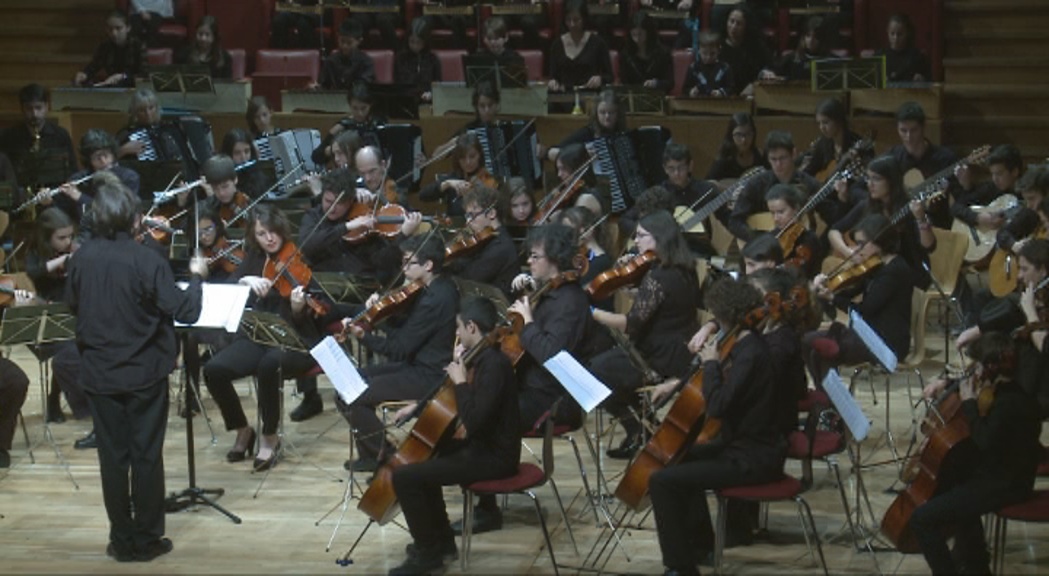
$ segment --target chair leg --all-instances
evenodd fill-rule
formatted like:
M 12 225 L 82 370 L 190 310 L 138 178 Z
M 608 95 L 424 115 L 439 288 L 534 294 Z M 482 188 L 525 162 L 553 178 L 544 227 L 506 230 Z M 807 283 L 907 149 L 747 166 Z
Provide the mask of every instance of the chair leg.
M 714 558 L 714 571 L 717 575 L 722 573 L 722 561 L 726 530 L 727 518 L 727 500 L 719 495 L 717 499 L 718 506 L 715 533 Z
M 463 494 L 462 537 L 461 535 L 461 570 L 465 571 L 468 567 L 468 560 L 471 546 L 472 530 L 472 523 L 474 507 L 474 495 L 471 491 L 464 489 Z
M 588 478 L 578 445 L 573 436 L 565 434 L 564 438 L 571 444 L 580 472 L 582 483 L 590 505 L 593 510 L 595 519 L 595 523 L 600 523 L 600 519 L 598 515 L 597 506 L 602 503 L 594 503 L 595 494 L 591 490 Z
M 1007 538 L 1007 530 L 1008 522 L 1006 518 L 1001 517 L 997 517 L 997 522 L 1001 527 L 996 530 L 997 536 L 994 548 L 994 558 L 995 574 L 1000 575 L 1004 574 L 1004 563 L 1005 545 Z
M 803 536 L 805 540 L 807 549 L 810 555 L 812 562 L 816 562 L 815 554 L 812 543 L 812 540 L 809 535 L 808 526 L 802 508 L 799 503 L 796 510 L 803 530 Z
M 565 509 L 554 479 L 551 477 L 549 481 L 552 491 L 557 501 L 563 521 L 564 522 L 574 548 L 576 556 L 579 556 L 579 551 L 575 537 L 567 516 Z
M 544 537 L 555 575 L 559 576 L 559 572 L 558 565 L 556 561 L 555 553 L 545 519 L 542 513 L 541 507 L 537 497 L 531 490 L 523 492 L 532 499 L 540 524 Z
M 818 531 L 813 518 L 810 507 L 804 498 L 799 495 L 794 497 L 799 507 L 799 512 L 803 506 L 807 518 L 809 527 L 811 527 L 812 532 L 821 565 L 825 576 L 829 576 L 825 558 L 820 540 Z
M 859 532 L 853 520 L 847 494 L 846 495 L 845 487 L 840 474 L 840 469 L 834 456 L 826 458 L 828 465 L 834 473 L 838 488 L 839 495 L 841 499 L 847 522 L 854 539 L 857 542 L 862 540 L 862 536 Z

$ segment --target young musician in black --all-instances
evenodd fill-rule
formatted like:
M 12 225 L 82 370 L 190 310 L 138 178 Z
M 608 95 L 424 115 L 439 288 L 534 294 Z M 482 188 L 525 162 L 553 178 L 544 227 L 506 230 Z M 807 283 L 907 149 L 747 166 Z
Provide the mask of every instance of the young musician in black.
M 101 186 L 91 206 L 96 236 L 82 246 L 69 262 L 66 301 L 76 316 L 76 337 L 82 360 L 80 381 L 87 393 L 97 435 L 103 497 L 111 525 L 106 554 L 121 562 L 151 560 L 172 550 L 172 542 L 163 536 L 165 531 L 163 446 L 168 412 L 168 376 L 175 367 L 177 348 L 173 320 L 190 324 L 199 318 L 202 301 L 201 279 L 208 274 L 205 259 L 194 257 L 190 263 L 191 280 L 186 291 L 178 289 L 169 264 L 150 249 L 136 242 L 131 233 L 140 218 L 137 197 L 118 184 Z
M 794 224 L 801 227 L 801 231 L 785 255 L 783 260 L 798 269 L 805 278 L 811 278 L 816 275 L 823 260 L 822 246 L 816 233 L 806 227 L 806 217 L 804 216 Z M 766 203 L 774 224 L 773 235 L 780 234 L 803 206 L 805 201 L 801 191 L 793 186 L 782 184 L 777 184 L 772 186 L 766 194 Z
M 611 136 L 627 130 L 625 106 L 612 90 L 605 90 L 596 96 L 591 106 L 590 122 L 585 126 L 574 131 L 570 134 L 555 147 L 550 148 L 547 153 L 549 160 L 555 161 L 563 149 L 570 144 L 585 144 L 598 138 Z
M 490 239 L 482 240 L 484 244 L 479 250 L 448 262 L 445 268 L 452 274 L 467 280 L 489 284 L 498 288 L 509 298 L 511 294 L 511 283 L 520 269 L 517 260 L 517 250 L 512 239 L 502 224 L 502 214 L 504 207 L 499 191 L 483 185 L 475 185 L 464 194 L 463 201 L 468 230 L 462 232 L 480 238 L 493 235 Z
M 564 7 L 564 33 L 555 39 L 550 48 L 548 59 L 550 72 L 548 86 L 550 92 L 570 92 L 577 89 L 596 90 L 612 83 L 613 77 L 609 48 L 603 37 L 611 37 L 610 34 L 603 35 L 587 30 L 589 13 L 586 0 L 568 0 Z
M 106 31 L 107 39 L 97 47 L 91 60 L 83 69 L 76 74 L 73 80 L 73 85 L 91 87 L 134 87 L 136 77 L 143 73 L 146 62 L 146 47 L 141 39 L 133 35 L 126 14 L 119 10 L 113 10 L 106 17 Z
M 83 169 L 70 176 L 70 181 L 76 181 L 98 172 L 109 171 L 120 179 L 121 183 L 137 196 L 141 193 L 139 175 L 133 170 L 116 163 L 116 142 L 110 134 L 100 129 L 89 129 L 80 139 L 80 158 Z M 53 204 L 67 214 L 74 222 L 79 223 L 90 205 L 94 192 L 93 179 L 76 186 L 67 183 L 60 188 L 61 193 L 52 196 L 50 191 L 43 191 L 37 196 L 40 200 L 40 205 L 45 207 Z
M 657 29 L 656 20 L 643 11 L 638 11 L 631 19 L 631 25 L 620 65 L 620 82 L 628 86 L 641 86 L 658 90 L 664 93 L 671 91 L 675 86 L 674 71 L 670 52 L 661 42 Z
M 695 259 L 689 250 L 673 217 L 665 211 L 657 211 L 642 217 L 635 231 L 635 242 L 639 253 L 654 252 L 658 258 L 642 279 L 632 306 L 626 314 L 617 314 L 595 309 L 592 314 L 595 320 L 613 330 L 624 332 L 652 370 L 665 379 L 682 379 L 686 377 L 691 359 L 686 343 L 697 328 L 696 319 L 699 297 L 698 281 L 695 270 Z M 635 365 L 627 351 L 617 347 L 592 358 L 588 366 L 593 374 L 612 389 L 614 393 L 602 405 L 623 425 L 626 435 L 620 446 L 608 451 L 609 457 L 628 460 L 640 446 L 642 438 L 642 424 L 635 415 L 641 411 L 641 401 L 635 390 L 644 384 L 640 366 Z
M 907 14 L 898 12 L 889 16 L 887 28 L 887 39 L 888 43 L 885 49 L 878 51 L 875 55 L 884 56 L 886 76 L 889 83 L 929 82 L 932 78 L 930 63 L 928 57 L 919 49 L 915 45 L 915 32 L 913 24 Z
M 934 144 L 925 137 L 925 124 L 926 118 L 923 108 L 916 102 L 904 102 L 897 111 L 896 118 L 897 132 L 901 142 L 893 147 L 886 153 L 898 161 L 901 175 L 916 169 L 926 179 L 948 167 L 957 160 L 957 156 L 950 148 Z M 931 223 L 938 228 L 951 229 L 952 219 L 949 209 L 949 202 L 942 202 L 933 206 L 929 216 Z
M 359 82 L 350 87 L 347 93 L 347 98 L 350 114 L 332 125 L 322 142 L 311 154 L 311 159 L 318 164 L 325 164 L 332 154 L 331 146 L 335 138 L 344 131 L 355 131 L 365 146 L 381 147 L 378 137 L 378 129 L 388 123 L 384 116 L 372 114 L 372 107 L 375 102 L 367 83 Z
M 786 452 L 786 445 L 776 417 L 778 393 L 768 347 L 763 339 L 744 323 L 748 313 L 762 305 L 762 297 L 757 289 L 745 283 L 726 278 L 715 283 L 705 297 L 723 333 L 735 333 L 735 342 L 724 361 L 719 360 L 718 338 L 709 338 L 699 353 L 703 370 L 702 389 L 706 402 L 705 417 L 720 419 L 721 429 L 715 442 L 691 446 L 682 462 L 653 473 L 650 478 L 649 488 L 663 562 L 669 573 L 698 574 L 697 565 L 714 550 L 714 536 L 707 501 L 706 490 L 768 482 L 781 476 Z
M 756 167 L 763 167 L 768 168 L 768 163 L 763 152 L 756 145 L 757 130 L 753 117 L 749 114 L 742 111 L 731 116 L 716 158 L 709 168 L 706 176 L 707 180 L 719 181 L 727 179 L 738 179 L 746 171 Z
M 438 445 L 439 455 L 429 460 L 397 467 L 393 472 L 393 486 L 413 539 L 405 563 L 391 570 L 390 574 L 426 574 L 443 566 L 445 558 L 457 556 L 456 545 L 445 507 L 442 486 L 467 485 L 474 482 L 508 477 L 515 473 L 520 459 L 521 427 L 513 366 L 495 343 L 484 342 L 499 320 L 494 303 L 479 297 L 467 297 L 461 301 L 456 321 L 459 344 L 455 358 L 444 370 L 454 386 L 458 418 L 454 435 Z M 419 409 L 414 403 L 400 410 L 394 418 L 401 422 Z M 463 363 L 462 354 L 478 346 L 482 347 L 469 366 Z
M 338 50 L 324 59 L 319 82 L 321 87 L 327 90 L 350 90 L 355 84 L 375 82 L 375 73 L 373 59 L 358 48 L 363 40 L 364 29 L 359 20 L 355 18 L 348 18 L 341 24 L 338 34 Z
M 351 404 L 347 405 L 338 397 L 335 403 L 354 431 L 358 460 L 345 463 L 358 472 L 374 471 L 382 460 L 394 454 L 394 448 L 384 436 L 382 425 L 375 412 L 375 406 L 384 401 L 418 399 L 444 377 L 444 367 L 451 361 L 455 327 L 454 321 L 459 298 L 455 283 L 443 273 L 444 245 L 438 236 L 419 234 L 401 243 L 402 267 L 406 283 L 419 282 L 422 286 L 399 321 L 392 320 L 383 326 L 385 337 L 367 331 L 350 317 L 343 320 L 345 328 L 368 349 L 389 358 L 389 362 L 369 366 L 362 370 L 362 375 L 369 388 Z M 377 293 L 366 302 L 370 308 L 381 299 Z
M 1030 395 L 1021 388 L 1016 376 L 1017 350 L 1012 338 L 1000 332 L 991 332 L 981 336 L 971 346 L 970 355 L 976 363 L 974 373 L 960 381 L 957 388 L 961 401 L 960 414 L 955 418 L 965 418 L 973 448 L 952 470 L 954 481 L 940 489 L 936 495 L 913 511 L 909 524 L 933 575 L 990 573 L 989 560 L 981 518 L 1005 506 L 1023 501 L 1031 495 L 1036 469 L 1044 450 L 1039 443 L 1041 424 L 1037 408 Z M 939 396 L 949 384 L 945 379 L 927 386 L 926 395 L 931 398 Z M 953 552 L 947 545 L 948 529 L 954 530 Z
M 1016 185 L 1023 200 L 1021 206 L 1010 213 L 1008 218 L 996 235 L 997 248 L 1016 253 L 1025 241 L 1031 237 L 1045 237 L 1049 231 L 1049 201 L 1049 165 L 1032 165 Z
M 394 64 L 394 80 L 395 84 L 414 87 L 414 94 L 422 102 L 430 102 L 432 98 L 431 86 L 434 81 L 441 82 L 442 71 L 439 59 L 430 48 L 430 27 L 427 20 L 423 17 L 418 17 L 412 20 L 408 33 L 407 49 L 398 52 Z
M 23 186 L 56 186 L 66 182 L 76 166 L 76 156 L 71 138 L 68 132 L 55 122 L 46 120 L 49 110 L 49 89 L 35 83 L 24 86 L 19 92 L 19 102 L 22 114 L 23 122 L 4 130 L 0 136 L 0 149 L 12 163 L 16 172 L 18 183 Z M 54 158 L 59 170 L 54 174 L 39 173 L 36 163 L 46 158 Z
M 248 196 L 253 199 L 257 198 L 269 190 L 273 183 L 273 179 L 261 169 L 259 153 L 255 145 L 255 140 L 247 130 L 242 128 L 231 128 L 222 139 L 221 154 L 231 157 L 238 170 L 238 186 Z M 244 166 L 250 162 L 257 162 L 251 165 Z M 267 160 L 273 161 L 272 156 Z
M 226 430 L 237 432 L 234 446 L 226 455 L 227 462 L 239 462 L 250 456 L 257 433 L 248 423 L 233 383 L 236 379 L 251 375 L 257 376 L 257 395 L 262 424 L 258 448 L 253 464 L 254 470 L 264 470 L 275 466 L 280 452 L 278 430 L 281 417 L 281 381 L 301 376 L 315 365 L 309 353 L 268 346 L 254 341 L 243 334 L 238 334 L 231 344 L 214 355 L 204 367 L 205 384 L 221 410 Z M 290 281 L 286 275 L 296 276 L 296 269 L 287 267 L 297 254 L 287 216 L 277 208 L 266 203 L 253 207 L 245 237 L 247 255 L 233 276 L 240 284 L 250 286 L 253 296 L 252 309 L 277 314 L 294 327 L 308 349 L 322 338 L 322 331 L 317 313 L 308 305 L 307 298 L 318 299 L 319 288 L 301 280 Z M 281 295 L 283 284 L 287 289 L 287 295 Z M 279 271 L 287 269 L 287 275 Z
M 814 177 L 827 169 L 831 162 L 835 162 L 854 145 L 862 139 L 860 135 L 852 131 L 849 127 L 846 107 L 838 98 L 830 98 L 823 101 L 817 106 L 815 117 L 821 136 L 815 141 L 809 151 L 803 155 L 800 164 L 801 170 Z
M 973 210 L 973 206 L 987 206 L 1000 197 L 1007 196 L 1019 197 L 1016 185 L 1024 169 L 1023 157 L 1019 149 L 1011 144 L 995 146 L 986 160 L 991 177 L 990 181 L 974 184 L 971 169 L 965 165 L 960 166 L 956 172 L 957 181 L 961 190 L 957 191 L 954 203 L 950 207 L 950 212 L 954 218 L 962 221 L 970 226 L 1000 230 L 1008 215 L 1004 212 L 984 212 L 978 213 Z
M 914 288 L 912 269 L 900 253 L 901 237 L 898 228 L 891 226 L 884 215 L 872 214 L 863 218 L 852 233 L 859 247 L 852 257 L 857 265 L 865 264 L 873 270 L 862 276 L 855 286 L 832 291 L 828 287 L 829 278 L 822 273 L 814 278 L 815 294 L 843 310 L 850 308 L 858 312 L 901 362 L 908 356 L 911 343 L 910 329 L 912 292 Z M 826 332 L 811 332 L 804 337 L 811 376 L 819 387 L 828 369 L 841 364 L 851 364 L 868 361 L 872 357 L 866 345 L 853 330 L 842 324 L 835 322 Z M 862 293 L 862 302 L 852 304 L 852 298 Z M 831 340 L 835 343 L 820 342 L 821 338 Z M 874 264 L 873 257 L 881 261 L 880 265 Z M 814 347 L 820 353 L 809 353 Z M 836 347 L 838 353 L 830 354 Z

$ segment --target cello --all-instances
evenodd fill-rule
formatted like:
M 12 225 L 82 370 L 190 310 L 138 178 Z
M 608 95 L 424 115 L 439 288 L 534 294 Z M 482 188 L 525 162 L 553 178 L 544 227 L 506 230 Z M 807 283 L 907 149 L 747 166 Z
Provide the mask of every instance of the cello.
M 454 431 L 458 418 L 454 383 L 449 376 L 419 402 L 425 405 L 417 421 L 394 455 L 378 469 L 358 505 L 358 509 L 381 526 L 392 520 L 400 510 L 392 480 L 393 471 L 400 466 L 430 460 L 443 441 Z M 490 345 L 495 334 L 493 331 L 472 348 L 464 353 L 461 360 L 467 368 L 480 352 Z M 472 373 L 468 373 L 468 380 L 472 378 Z

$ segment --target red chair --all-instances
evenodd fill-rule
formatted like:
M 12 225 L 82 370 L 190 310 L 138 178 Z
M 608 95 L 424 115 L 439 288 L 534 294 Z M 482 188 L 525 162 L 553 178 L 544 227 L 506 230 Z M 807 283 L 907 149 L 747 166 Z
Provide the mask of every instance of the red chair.
M 232 48 L 243 48 L 249 55 L 268 46 L 273 9 L 269 0 L 206 0 L 205 7 L 207 14 L 213 16 L 217 19 L 223 46 L 228 50 Z
M 266 49 L 257 51 L 256 56 L 255 72 L 267 75 L 274 75 L 301 76 L 308 73 L 314 83 L 318 80 L 320 68 L 320 59 L 318 53 L 313 50 L 279 50 Z
M 1004 574 L 1004 548 L 1007 530 L 1007 522 L 1011 520 L 1032 523 L 1049 523 L 1049 490 L 1038 490 L 1033 492 L 1030 498 L 1023 502 L 1002 508 L 995 515 L 995 522 L 993 530 L 992 559 L 993 574 Z
M 517 50 L 524 60 L 528 76 L 528 81 L 541 81 L 544 75 L 544 63 L 543 52 L 540 50 Z
M 394 73 L 394 54 L 392 50 L 365 50 L 364 52 L 372 58 L 374 66 L 376 83 L 383 84 L 392 84 Z
M 173 18 L 163 21 L 158 29 L 159 47 L 175 48 L 184 44 L 189 35 L 189 31 L 195 30 L 196 26 L 203 14 L 204 10 L 203 4 L 204 0 L 175 0 L 173 6 Z M 127 13 L 129 9 L 129 0 L 116 0 L 115 4 L 116 8 Z
M 796 502 L 803 525 L 806 542 L 810 543 L 808 531 L 810 528 L 819 556 L 819 561 L 826 576 L 828 572 L 818 532 L 809 505 L 801 495 L 803 488 L 801 481 L 785 474 L 778 480 L 764 484 L 724 488 L 716 491 L 718 503 L 717 526 L 715 533 L 714 568 L 715 573 L 722 573 L 722 559 L 726 532 L 727 504 L 728 498 L 764 504 L 789 500 Z
M 462 62 L 462 57 L 468 53 L 464 50 L 441 49 L 443 50 L 433 50 L 439 61 L 441 68 L 441 79 L 445 82 L 460 82 L 465 80 L 465 75 Z
M 673 96 L 679 96 L 683 95 L 683 86 L 688 73 L 689 67 L 693 60 L 693 54 L 688 50 L 674 50 L 672 53 L 672 62 L 674 78 L 674 85 L 670 93 Z
M 246 76 L 246 55 L 245 50 L 238 48 L 228 50 L 231 58 L 231 76 L 232 80 L 243 80 Z
M 151 48 L 147 50 L 147 63 L 152 66 L 162 66 L 171 65 L 173 61 L 173 50 L 170 48 Z
M 613 77 L 613 84 L 619 84 L 620 81 L 619 76 L 619 50 L 609 50 L 609 53 L 612 67 Z

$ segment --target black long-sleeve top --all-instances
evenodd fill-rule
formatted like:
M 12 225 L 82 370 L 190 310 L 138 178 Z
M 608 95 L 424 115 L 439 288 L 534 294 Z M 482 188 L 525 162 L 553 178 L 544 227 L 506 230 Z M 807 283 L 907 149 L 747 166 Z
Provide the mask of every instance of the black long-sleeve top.
M 570 58 L 566 55 L 563 40 L 560 36 L 554 40 L 549 52 L 550 66 L 550 78 L 557 81 L 568 91 L 572 90 L 575 86 L 585 85 L 590 78 L 595 75 L 601 77 L 603 86 L 611 84 L 613 80 L 613 73 L 608 45 L 602 38 L 595 33 L 591 32 L 583 48 L 575 58 Z
M 80 222 L 85 214 L 93 199 L 95 192 L 92 179 L 78 186 L 81 193 L 79 200 L 74 201 L 66 194 L 56 194 L 53 198 L 54 205 L 62 210 L 76 222 Z M 123 185 L 129 189 L 133 194 L 141 198 L 140 193 L 140 176 L 133 170 L 115 163 L 109 171 L 118 177 Z M 87 170 L 81 170 L 70 176 L 70 180 L 77 180 L 93 172 Z M 152 202 L 152 191 L 149 191 L 150 197 L 142 199 Z
M 146 46 L 137 38 L 129 35 L 126 42 L 123 46 L 118 46 L 110 40 L 106 40 L 97 47 L 90 62 L 81 70 L 87 77 L 87 85 L 100 82 L 115 74 L 123 74 L 124 78 L 114 86 L 123 87 L 135 87 L 135 77 L 142 75 L 146 61 L 145 52 Z
M 922 174 L 924 178 L 928 178 L 957 161 L 957 155 L 949 149 L 943 146 L 938 146 L 930 142 L 921 158 L 916 158 L 910 155 L 905 147 L 901 144 L 893 146 L 887 154 L 895 158 L 899 164 L 901 172 L 905 174 L 915 168 Z M 950 202 L 944 201 L 931 204 L 926 212 L 934 226 L 944 229 L 951 229 L 952 219 L 949 208 Z M 960 187 L 952 174 L 950 178 L 951 184 L 948 194 L 957 195 Z
M 665 267 L 657 266 L 650 269 L 641 282 L 633 304 L 626 316 L 626 333 L 653 369 L 663 376 L 686 378 L 692 357 L 686 344 L 698 328 L 696 317 L 699 300 L 699 289 L 695 272 L 676 267 Z
M 475 254 L 466 255 L 447 263 L 444 268 L 449 272 L 463 279 L 489 284 L 498 288 L 509 298 L 511 297 L 511 284 L 514 278 L 520 271 L 517 259 L 517 249 L 512 239 L 507 231 L 502 229 Z
M 64 268 L 53 272 L 47 272 L 47 259 L 42 258 L 35 250 L 26 253 L 25 270 L 32 282 L 38 296 L 48 302 L 60 302 L 65 300 L 66 272 Z M 55 255 L 50 258 L 58 257 Z
M 829 165 L 831 161 L 839 160 L 836 152 L 834 139 L 824 137 L 820 137 L 811 151 L 811 155 L 805 167 L 804 171 L 810 175 L 815 176 Z M 842 153 L 847 152 L 853 145 L 863 139 L 860 135 L 850 130 L 846 130 L 843 139 Z
M 1010 251 L 1017 241 L 1028 237 L 1035 233 L 1041 226 L 1041 220 L 1037 212 L 1025 206 L 1021 206 L 1011 214 L 996 236 L 997 247 Z
M 496 55 L 485 49 L 475 52 L 474 57 L 486 65 L 497 65 L 501 67 L 521 67 L 525 66 L 525 61 L 522 55 L 516 51 L 509 48 L 504 48 L 503 52 L 498 55 Z
M 323 88 L 329 90 L 349 90 L 356 82 L 375 83 L 375 77 L 374 62 L 369 55 L 359 50 L 355 50 L 349 56 L 345 56 L 341 52 L 337 52 L 324 59 L 320 79 L 320 83 Z
M 721 419 L 720 442 L 724 445 L 720 454 L 749 464 L 752 469 L 772 474 L 782 469 L 787 446 L 779 427 L 776 402 L 778 395 L 768 346 L 763 339 L 752 333 L 737 341 L 724 361 L 708 361 L 703 363 L 703 395 L 706 402 L 706 417 Z
M 754 165 L 745 167 L 739 164 L 737 157 L 734 154 L 730 159 L 725 159 L 718 157 L 711 165 L 705 177 L 708 180 L 720 181 L 726 179 L 739 179 L 747 170 L 756 167 L 770 168 L 762 151 L 755 146 L 751 151 L 756 161 Z
M 191 46 L 183 46 L 175 55 L 175 63 L 182 65 L 186 65 L 199 64 L 208 66 L 211 77 L 217 79 L 228 79 L 232 78 L 232 58 L 228 51 L 222 50 L 222 56 L 221 60 L 213 59 L 206 62 L 201 62 L 193 58 L 193 50 Z
M 673 89 L 675 82 L 671 54 L 660 46 L 646 58 L 642 58 L 638 53 L 627 50 L 622 53 L 619 69 L 620 83 L 624 85 L 643 85 L 647 80 L 654 79 L 658 81 L 655 88 L 664 92 L 668 92 Z
M 771 68 L 773 61 L 771 53 L 760 41 L 737 47 L 731 45 L 723 39 L 719 59 L 728 64 L 733 73 L 736 90 L 741 90 L 756 80 L 759 73 L 762 69 Z
M 780 182 L 776 175 L 771 171 L 767 171 L 750 180 L 739 195 L 727 224 L 730 232 L 735 236 L 745 241 L 750 241 L 756 234 L 746 223 L 748 216 L 768 211 L 765 195 L 772 186 Z M 815 210 L 827 223 L 836 221 L 841 217 L 842 211 L 836 194 L 832 194 L 826 199 L 816 206 Z M 820 184 L 812 176 L 796 170 L 787 185 L 801 186 L 807 197 L 819 190 Z
M 27 125 L 23 123 L 7 128 L 0 137 L 0 150 L 6 154 L 15 168 L 18 182 L 23 186 L 54 186 L 64 184 L 77 167 L 76 155 L 72 140 L 68 132 L 53 121 L 46 121 L 40 132 L 40 154 L 60 159 L 59 164 L 64 166 L 60 173 L 52 175 L 36 175 L 29 165 L 31 158 L 36 155 L 29 151 L 34 143 L 34 137 Z
M 996 385 L 993 403 L 985 416 L 980 417 L 977 399 L 970 399 L 962 402 L 961 409 L 969 424 L 970 436 L 979 451 L 972 472 L 974 476 L 995 480 L 1023 494 L 1030 491 L 1033 485 L 1037 467 L 1043 452 L 1039 440 L 1041 425 L 1036 402 L 1014 382 L 1004 381 Z
M 667 180 L 663 181 L 661 186 L 671 194 L 674 200 L 673 205 L 665 207 L 671 214 L 676 207 L 687 207 L 696 212 L 718 197 L 718 191 L 712 182 L 690 178 L 684 187 L 679 187 Z M 709 221 L 705 221 L 706 234 L 685 234 L 686 240 L 691 250 L 697 254 L 710 257 L 715 252 L 710 242 L 710 232 Z M 637 223 L 641 216 L 640 207 L 636 204 L 620 215 L 619 224 L 620 237 L 631 237 L 636 229 Z M 726 204 L 714 212 L 714 216 L 725 225 L 731 213 Z
M 540 391 L 552 403 L 564 393 L 561 385 L 541 364 L 562 350 L 566 350 L 578 359 L 589 335 L 593 332 L 589 299 L 578 283 L 567 282 L 549 291 L 535 306 L 532 323 L 525 325 L 520 336 L 521 344 L 527 353 L 518 364 L 518 374 L 521 387 Z
M 557 146 L 560 150 L 571 144 L 585 144 L 595 140 L 598 136 L 593 126 L 589 124 L 573 131 L 560 142 Z
M 798 427 L 797 404 L 806 395 L 807 383 L 804 358 L 802 354 L 801 341 L 798 335 L 790 324 L 783 323 L 770 332 L 761 335 L 768 347 L 770 359 L 775 377 L 777 417 L 782 434 L 786 435 Z
M 900 234 L 900 247 L 899 254 L 912 270 L 912 284 L 924 290 L 930 285 L 930 277 L 925 268 L 929 263 L 929 253 L 935 250 L 935 245 L 927 249 L 922 245 L 920 232 L 912 215 L 909 213 L 895 225 Z M 831 229 L 844 233 L 850 231 L 867 215 L 872 213 L 869 207 L 870 199 L 864 199 L 855 204 L 844 216 L 831 225 Z M 890 218 L 895 214 L 884 214 Z
M 355 130 L 360 137 L 364 146 L 382 147 L 378 137 L 378 129 L 388 123 L 387 117 L 373 114 L 363 122 L 357 122 L 348 116 L 341 119 L 338 123 L 348 130 Z M 326 151 L 336 137 L 329 132 L 323 136 L 322 142 L 311 154 L 311 158 L 314 163 L 320 165 L 325 165 L 328 160 Z M 351 165 L 354 159 L 350 159 Z
M 871 273 L 870 278 L 861 286 L 856 289 L 842 291 L 835 295 L 834 304 L 844 310 L 851 307 L 856 310 L 894 353 L 900 361 L 905 359 L 910 349 L 910 325 L 913 285 L 911 269 L 902 257 L 897 256 Z M 861 302 L 855 304 L 850 301 L 856 294 L 858 290 L 862 291 L 863 297 Z
M 325 218 L 322 206 L 318 205 L 311 208 L 304 213 L 299 228 L 299 244 L 303 256 L 310 265 L 312 270 L 322 272 L 342 272 L 358 276 L 368 276 L 380 278 L 388 278 L 397 271 L 400 265 L 400 251 L 397 246 L 376 235 L 357 243 L 351 244 L 341 239 L 346 233 L 344 220 L 335 221 Z
M 728 95 L 736 94 L 737 89 L 733 72 L 729 64 L 722 61 L 718 61 L 712 64 L 704 64 L 697 58 L 689 65 L 682 89 L 682 95 L 689 96 L 693 88 L 698 88 L 700 96 L 709 96 L 713 92 L 719 90 Z
M 114 239 L 96 238 L 80 247 L 68 264 L 66 301 L 76 316 L 76 340 L 81 356 L 80 383 L 89 391 L 100 394 L 119 394 L 145 388 L 168 376 L 175 367 L 177 344 L 172 320 L 188 323 L 195 322 L 201 313 L 202 291 L 199 277 L 193 276 L 186 291 L 178 289 L 169 264 L 154 252 L 138 243 L 128 233 L 118 233 Z
M 885 57 L 885 66 L 888 83 L 906 83 L 915 82 L 915 74 L 920 74 L 926 83 L 932 81 L 929 59 L 917 47 L 910 47 L 899 51 L 887 48 L 877 54 Z
M 805 229 L 795 242 L 790 252 L 784 255 L 784 261 L 790 265 L 793 265 L 792 260 L 801 258 L 801 247 L 807 250 L 809 256 L 801 268 L 801 272 L 805 278 L 813 278 L 820 270 L 824 255 L 821 242 L 819 238 L 813 230 Z M 774 229 L 772 233 L 777 234 L 780 230 Z
M 404 85 L 413 85 L 417 96 L 430 91 L 432 83 L 442 79 L 442 72 L 439 60 L 433 52 L 427 49 L 417 53 L 407 49 L 398 53 L 394 65 L 394 83 Z
M 370 332 L 361 337 L 361 342 L 370 349 L 395 361 L 400 361 L 439 372 L 451 361 L 456 327 L 456 316 L 459 296 L 456 286 L 451 279 L 442 275 L 436 277 L 422 292 L 411 305 L 403 322 L 398 327 L 388 323 L 384 325 L 385 337 Z
M 976 226 L 978 217 L 977 213 L 973 211 L 972 206 L 986 206 L 999 197 L 1006 195 L 1017 197 L 1019 203 L 1023 203 L 1019 196 L 1013 189 L 1002 191 L 989 181 L 978 184 L 969 191 L 961 191 L 950 206 L 950 212 L 953 217 L 962 221 L 971 226 Z
M 516 392 L 516 381 L 510 360 L 496 347 L 488 347 L 477 355 L 471 367 L 472 373 L 466 383 L 455 387 L 455 394 L 459 419 L 467 431 L 466 443 L 474 457 L 491 458 L 511 471 L 515 469 L 520 460 L 521 440 L 520 410 Z

